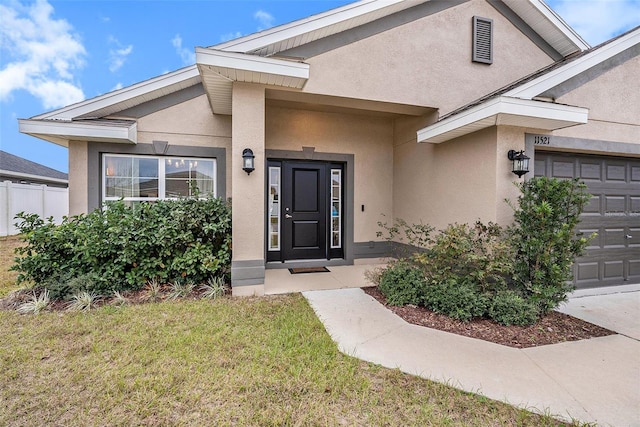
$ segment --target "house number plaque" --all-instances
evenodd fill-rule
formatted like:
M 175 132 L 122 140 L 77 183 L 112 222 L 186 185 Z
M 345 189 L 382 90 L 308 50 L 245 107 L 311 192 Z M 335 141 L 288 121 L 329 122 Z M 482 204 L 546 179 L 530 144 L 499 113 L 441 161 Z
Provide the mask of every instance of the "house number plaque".
M 551 143 L 551 136 L 545 135 L 533 135 L 534 145 L 550 145 Z

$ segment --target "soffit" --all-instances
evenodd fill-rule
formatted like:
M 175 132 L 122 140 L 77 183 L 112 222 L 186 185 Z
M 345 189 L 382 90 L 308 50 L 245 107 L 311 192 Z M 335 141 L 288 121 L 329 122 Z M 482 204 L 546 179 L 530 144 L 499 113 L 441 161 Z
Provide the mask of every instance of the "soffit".
M 309 65 L 301 62 L 269 58 L 264 58 L 259 56 L 220 51 L 208 48 L 196 48 L 196 60 L 199 71 L 212 108 L 215 114 L 231 114 L 232 88 L 233 82 L 242 82 L 296 89 L 302 89 L 309 76 Z
M 588 117 L 588 109 L 584 108 L 545 102 L 513 98 L 502 96 L 490 100 L 465 111 L 437 122 L 425 128 L 418 131 L 418 142 L 441 143 L 493 126 L 513 126 L 550 131 L 587 123 Z
M 360 114 L 384 117 L 417 116 L 422 116 L 426 114 L 436 112 L 435 108 L 422 107 L 411 105 L 367 100 L 306 93 L 288 90 L 280 90 L 268 89 L 266 92 L 266 97 L 270 105 L 289 108 L 297 108 L 314 111 L 353 114 Z
M 542 0 L 501 0 L 511 9 L 537 33 L 558 52 L 564 56 L 587 49 L 590 47 L 566 22 L 547 5 Z
M 129 120 L 95 119 L 76 120 L 72 121 L 33 119 L 19 119 L 19 132 L 26 134 L 66 147 L 71 140 L 84 141 L 122 143 L 133 144 L 137 143 L 137 122 Z

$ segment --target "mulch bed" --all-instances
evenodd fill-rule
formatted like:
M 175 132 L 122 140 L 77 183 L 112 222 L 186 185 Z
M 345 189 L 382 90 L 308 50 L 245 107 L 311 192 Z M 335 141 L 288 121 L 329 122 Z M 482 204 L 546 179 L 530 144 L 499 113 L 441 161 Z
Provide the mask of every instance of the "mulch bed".
M 611 335 L 615 334 L 615 332 L 565 314 L 553 311 L 533 325 L 525 327 L 519 326 L 504 326 L 487 319 L 477 319 L 467 322 L 460 321 L 441 314 L 435 313 L 423 307 L 411 305 L 403 306 L 393 306 L 386 304 L 386 299 L 377 287 L 364 287 L 363 291 L 374 298 L 397 315 L 409 323 L 469 337 L 483 340 L 515 348 L 526 348 Z

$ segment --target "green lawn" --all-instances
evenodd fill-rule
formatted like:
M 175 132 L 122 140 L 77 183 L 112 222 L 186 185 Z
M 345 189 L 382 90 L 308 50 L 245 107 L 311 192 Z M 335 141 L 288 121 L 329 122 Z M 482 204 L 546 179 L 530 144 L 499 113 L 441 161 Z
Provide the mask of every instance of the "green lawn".
M 303 297 L 299 295 L 242 299 L 190 300 L 123 306 L 105 306 L 87 313 L 47 312 L 35 316 L 0 310 L 0 426 L 49 425 L 240 425 L 262 426 L 275 425 L 399 425 L 461 425 L 494 426 L 517 425 L 561 425 L 557 421 L 443 385 L 357 360 L 340 353 Z M 2 238 L 2 253 L 10 246 Z M 9 284 L 0 282 L 0 289 L 9 289 Z

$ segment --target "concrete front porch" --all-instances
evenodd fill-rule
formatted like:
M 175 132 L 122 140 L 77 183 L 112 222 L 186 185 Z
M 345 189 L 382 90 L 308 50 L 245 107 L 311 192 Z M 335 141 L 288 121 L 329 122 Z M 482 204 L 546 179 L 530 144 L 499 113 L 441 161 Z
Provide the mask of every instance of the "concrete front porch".
M 291 274 L 288 269 L 266 269 L 265 274 L 264 294 L 268 295 L 281 294 L 314 290 L 326 290 L 348 288 L 358 288 L 366 286 L 373 286 L 365 277 L 366 271 L 373 270 L 385 266 L 386 264 L 384 259 L 363 259 L 356 261 L 355 265 L 341 266 L 334 266 L 328 267 L 329 272 L 315 273 L 311 273 Z

